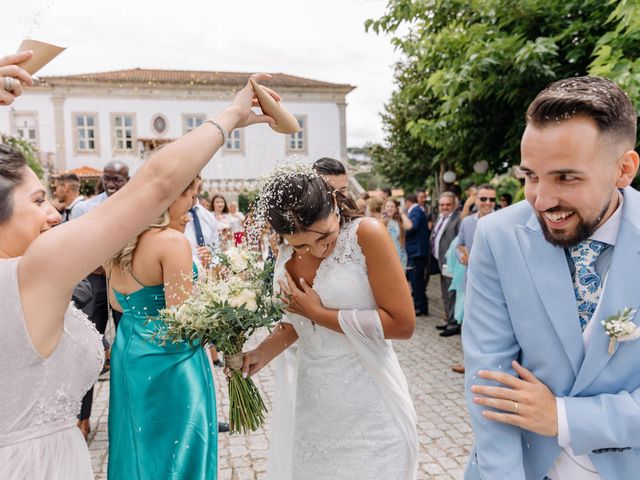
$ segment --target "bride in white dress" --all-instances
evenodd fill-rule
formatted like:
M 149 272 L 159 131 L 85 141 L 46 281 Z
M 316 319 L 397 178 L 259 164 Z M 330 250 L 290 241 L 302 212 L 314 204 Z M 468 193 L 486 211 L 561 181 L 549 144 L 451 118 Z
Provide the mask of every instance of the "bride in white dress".
M 406 339 L 413 335 L 415 316 L 408 286 L 392 241 L 382 223 L 370 218 L 358 218 L 350 202 L 311 170 L 298 166 L 292 170 L 282 167 L 264 180 L 257 211 L 283 239 L 275 269 L 274 288 L 288 305 L 286 315 L 274 331 L 255 350 L 245 353 L 244 372 L 253 375 L 277 356 L 276 381 L 267 478 L 271 480 L 353 480 L 377 478 L 388 480 L 411 480 L 416 478 L 417 458 L 416 416 L 405 379 L 389 339 Z

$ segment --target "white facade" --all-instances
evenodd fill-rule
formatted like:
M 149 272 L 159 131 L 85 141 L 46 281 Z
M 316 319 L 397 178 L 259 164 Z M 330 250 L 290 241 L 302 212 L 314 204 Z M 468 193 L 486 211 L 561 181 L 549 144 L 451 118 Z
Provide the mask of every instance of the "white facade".
M 233 95 L 231 86 L 152 85 L 130 82 L 124 84 L 78 80 L 78 76 L 44 78 L 39 86 L 26 89 L 10 108 L 0 109 L 0 132 L 20 135 L 32 139 L 41 154 L 41 161 L 56 171 L 66 171 L 85 166 L 101 169 L 107 161 L 116 159 L 124 161 L 134 173 L 150 154 L 150 144 L 180 138 L 194 122 L 211 117 L 228 105 Z M 301 120 L 304 130 L 294 138 L 274 132 L 266 125 L 255 125 L 238 131 L 227 146 L 220 149 L 203 171 L 204 185 L 211 189 L 233 192 L 251 187 L 254 180 L 267 171 L 279 160 L 294 156 L 310 162 L 324 156 L 336 158 L 346 162 L 346 94 L 353 89 L 347 85 L 325 84 L 328 86 L 274 86 L 283 98 L 283 105 Z M 161 116 L 154 129 L 154 120 Z

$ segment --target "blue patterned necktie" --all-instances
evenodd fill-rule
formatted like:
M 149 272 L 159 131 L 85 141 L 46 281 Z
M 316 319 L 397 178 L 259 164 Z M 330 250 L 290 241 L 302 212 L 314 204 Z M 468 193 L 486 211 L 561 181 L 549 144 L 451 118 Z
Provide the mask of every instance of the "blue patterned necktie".
M 596 309 L 602 290 L 602 281 L 595 268 L 595 264 L 599 254 L 607 248 L 608 244 L 592 240 L 585 240 L 569 248 L 569 252 L 575 267 L 575 271 L 573 279 L 574 291 L 577 303 L 581 329 L 584 331 Z

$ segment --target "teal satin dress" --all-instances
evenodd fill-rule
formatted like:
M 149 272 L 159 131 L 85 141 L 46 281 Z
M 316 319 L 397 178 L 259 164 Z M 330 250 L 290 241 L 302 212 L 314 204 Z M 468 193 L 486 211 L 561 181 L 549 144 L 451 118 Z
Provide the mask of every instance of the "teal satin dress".
M 148 317 L 156 315 L 158 310 L 165 307 L 164 290 L 162 285 L 143 288 L 125 296 L 114 290 L 117 299 L 123 309 L 111 355 L 108 480 L 162 480 L 166 479 L 215 480 L 217 476 L 217 446 L 218 440 L 215 391 L 208 359 L 203 348 L 194 348 L 185 343 L 161 346 L 149 340 L 148 333 L 158 327 L 157 320 L 147 324 Z

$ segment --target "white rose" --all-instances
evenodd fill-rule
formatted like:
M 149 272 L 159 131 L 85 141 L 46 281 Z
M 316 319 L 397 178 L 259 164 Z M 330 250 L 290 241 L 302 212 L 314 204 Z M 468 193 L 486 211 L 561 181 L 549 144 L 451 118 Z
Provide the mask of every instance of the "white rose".
M 242 256 L 238 256 L 233 258 L 229 258 L 231 268 L 235 273 L 239 273 L 245 271 L 249 266 L 247 261 Z
M 243 305 L 250 311 L 254 312 L 257 310 L 256 293 L 248 289 L 243 289 L 236 294 L 229 298 L 229 305 L 233 307 L 239 307 Z

